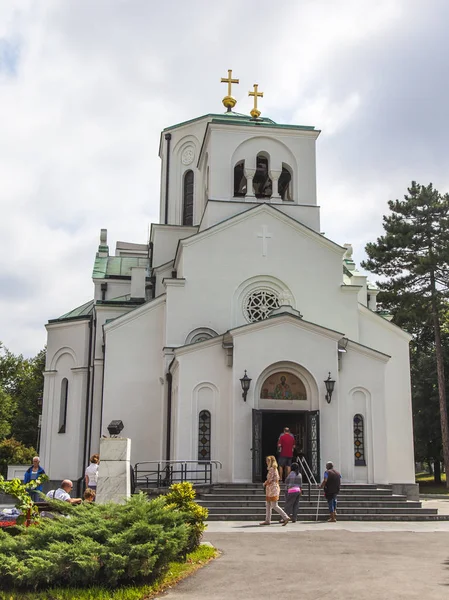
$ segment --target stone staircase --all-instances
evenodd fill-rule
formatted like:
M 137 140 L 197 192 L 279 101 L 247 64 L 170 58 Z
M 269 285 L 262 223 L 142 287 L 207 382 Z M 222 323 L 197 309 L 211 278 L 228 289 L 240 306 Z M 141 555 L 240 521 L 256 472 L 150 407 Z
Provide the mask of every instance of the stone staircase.
M 406 497 L 392 494 L 391 487 L 366 484 L 343 484 L 338 499 L 338 521 L 426 521 L 449 520 L 449 515 L 438 515 L 437 509 L 423 508 L 420 501 L 408 501 Z M 205 489 L 197 488 L 197 502 L 209 510 L 209 521 L 235 520 L 240 521 L 263 521 L 265 517 L 265 494 L 262 484 L 217 484 Z M 298 516 L 298 521 L 315 521 L 319 491 L 315 488 L 310 489 L 310 501 L 306 485 L 300 501 Z M 327 503 L 320 489 L 320 502 L 318 516 L 318 520 L 325 521 L 328 517 L 328 510 Z M 280 506 L 284 506 L 285 493 L 282 485 L 281 490 Z M 273 520 L 279 520 L 279 516 L 273 510 Z

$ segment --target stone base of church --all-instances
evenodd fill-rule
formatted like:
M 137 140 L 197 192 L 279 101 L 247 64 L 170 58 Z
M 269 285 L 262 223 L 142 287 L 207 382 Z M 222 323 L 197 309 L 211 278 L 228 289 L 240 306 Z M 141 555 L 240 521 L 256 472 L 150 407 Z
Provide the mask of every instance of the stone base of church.
M 413 483 L 402 483 L 398 484 L 391 484 L 392 493 L 396 495 L 402 495 L 406 496 L 408 501 L 419 501 L 419 484 Z

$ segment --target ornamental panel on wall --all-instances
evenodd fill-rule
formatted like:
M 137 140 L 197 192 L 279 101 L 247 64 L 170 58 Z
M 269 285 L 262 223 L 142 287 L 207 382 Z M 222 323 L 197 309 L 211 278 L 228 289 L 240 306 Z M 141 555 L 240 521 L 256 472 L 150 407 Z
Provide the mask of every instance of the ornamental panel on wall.
M 288 372 L 278 372 L 268 377 L 264 382 L 261 389 L 261 399 L 292 400 L 307 400 L 307 393 L 303 382 L 295 375 Z

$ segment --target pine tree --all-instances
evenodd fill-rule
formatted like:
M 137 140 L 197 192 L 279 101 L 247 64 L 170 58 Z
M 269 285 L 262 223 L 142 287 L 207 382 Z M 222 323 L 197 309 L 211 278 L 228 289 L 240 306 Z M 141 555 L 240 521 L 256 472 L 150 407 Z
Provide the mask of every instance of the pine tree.
M 370 243 L 366 245 L 367 260 L 362 263 L 362 267 L 386 278 L 379 285 L 386 303 L 395 306 L 394 314 L 396 323 L 400 325 L 406 320 L 412 323 L 428 323 L 432 329 L 436 363 L 441 431 L 445 471 L 449 474 L 449 437 L 443 351 L 441 339 L 441 318 L 448 292 L 449 258 L 449 194 L 442 195 L 430 184 L 424 187 L 413 181 L 403 201 L 397 200 L 388 202 L 391 214 L 383 217 L 384 235 L 380 236 L 375 243 Z M 446 484 L 449 488 L 449 475 Z

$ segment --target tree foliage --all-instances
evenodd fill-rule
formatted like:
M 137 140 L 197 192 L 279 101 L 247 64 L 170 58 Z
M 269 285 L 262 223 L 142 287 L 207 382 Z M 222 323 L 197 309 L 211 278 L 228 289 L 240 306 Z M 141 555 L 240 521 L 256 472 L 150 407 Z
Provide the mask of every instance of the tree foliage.
M 28 447 L 13 438 L 8 438 L 0 442 L 0 474 L 6 477 L 7 471 L 7 466 L 11 464 L 31 464 L 33 458 L 36 454 L 36 450 L 32 447 Z
M 43 393 L 43 372 L 45 368 L 45 350 L 40 351 L 34 358 L 27 359 L 20 355 L 15 355 L 0 343 L 0 440 L 11 435 L 26 446 L 33 446 L 37 445 L 38 422 L 41 406 L 41 401 Z
M 446 386 L 444 371 L 447 354 L 444 348 L 447 305 L 449 266 L 449 194 L 442 195 L 430 184 L 424 187 L 413 181 L 403 201 L 397 200 L 388 203 L 391 212 L 383 218 L 384 235 L 366 246 L 368 258 L 361 266 L 383 277 L 378 283 L 380 289 L 379 304 L 391 312 L 395 323 L 409 331 L 414 339 L 411 352 L 412 382 L 415 422 L 415 432 L 418 436 L 417 453 L 437 455 L 442 446 L 445 465 L 449 471 L 449 437 L 447 413 Z M 435 429 L 435 417 L 438 413 L 440 431 L 439 436 Z

